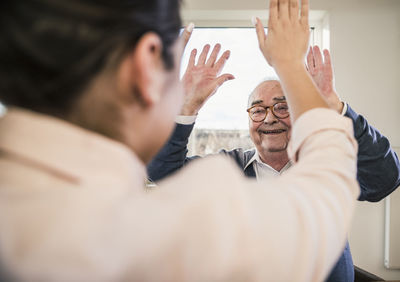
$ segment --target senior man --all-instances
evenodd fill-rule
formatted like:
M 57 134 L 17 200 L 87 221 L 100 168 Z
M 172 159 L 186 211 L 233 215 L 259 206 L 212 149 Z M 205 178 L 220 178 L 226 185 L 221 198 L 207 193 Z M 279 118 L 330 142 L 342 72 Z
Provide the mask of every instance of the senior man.
M 309 49 L 307 60 L 307 67 L 321 93 L 331 108 L 348 117 L 353 121 L 355 137 L 359 145 L 357 168 L 357 176 L 361 189 L 359 200 L 365 200 L 373 202 L 379 201 L 388 195 L 400 185 L 400 167 L 398 157 L 391 147 L 387 138 L 379 133 L 374 127 L 370 126 L 364 117 L 356 113 L 348 104 L 341 101 L 334 88 L 333 70 L 329 52 L 324 49 L 324 59 L 318 46 Z M 287 150 L 291 132 L 291 123 L 287 103 L 280 82 L 276 80 L 268 80 L 259 84 L 250 95 L 247 110 L 249 114 L 249 134 L 256 148 L 250 150 L 236 149 L 229 151 L 223 150 L 219 152 L 233 158 L 242 170 L 246 176 L 263 179 L 280 175 L 290 168 L 292 164 L 289 158 Z M 188 68 L 183 78 L 186 91 L 186 98 L 174 132 L 169 141 L 165 146 L 148 166 L 148 174 L 153 181 L 157 181 L 181 168 L 190 161 L 199 157 L 187 157 L 187 144 L 198 112 L 210 96 L 226 81 L 233 78 L 231 74 L 218 75 L 229 56 L 229 52 L 225 52 L 217 62 L 216 58 L 221 46 L 217 44 L 214 48 L 208 60 L 206 58 L 210 48 L 208 44 L 204 47 L 196 66 L 195 64 L 196 50 L 192 51 Z M 349 246 L 347 242 L 343 253 L 326 281 L 354 281 L 354 270 L 352 258 Z

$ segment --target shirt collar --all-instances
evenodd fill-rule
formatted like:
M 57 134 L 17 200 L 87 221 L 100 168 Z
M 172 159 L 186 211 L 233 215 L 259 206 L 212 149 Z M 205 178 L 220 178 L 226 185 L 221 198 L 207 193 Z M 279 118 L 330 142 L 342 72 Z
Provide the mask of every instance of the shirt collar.
M 144 165 L 134 153 L 126 146 L 94 132 L 89 131 L 57 118 L 20 109 L 12 108 L 0 119 L 0 150 L 4 153 L 27 164 L 40 168 L 72 182 L 79 182 L 88 180 L 89 176 L 96 176 L 100 179 L 103 174 L 116 174 L 123 179 L 130 180 L 134 177 L 139 179 L 139 183 L 143 183 L 146 174 Z
M 252 157 L 246 164 L 244 170 L 250 165 L 254 162 L 261 164 L 268 167 L 272 170 L 277 171 L 271 167 L 271 166 L 267 164 L 262 161 L 256 148 L 252 149 L 256 152 L 254 154 Z M 291 167 L 292 163 L 289 159 L 288 163 L 278 172 L 278 171 L 276 172 L 281 173 L 285 171 Z
M 244 168 L 244 170 L 246 170 L 248 166 L 254 162 L 255 160 L 256 162 L 258 157 L 259 158 L 257 149 L 256 148 L 252 149 L 254 150 L 254 153 L 252 157 L 246 164 Z

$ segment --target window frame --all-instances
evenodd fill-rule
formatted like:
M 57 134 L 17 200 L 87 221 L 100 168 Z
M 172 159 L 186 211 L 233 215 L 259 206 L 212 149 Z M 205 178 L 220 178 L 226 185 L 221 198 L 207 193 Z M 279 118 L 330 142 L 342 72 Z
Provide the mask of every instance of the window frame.
M 268 9 L 262 10 L 191 10 L 187 9 L 181 11 L 183 26 L 187 26 L 191 22 L 195 23 L 195 27 L 204 28 L 249 28 L 253 27 L 251 20 L 253 16 L 259 17 L 264 24 L 267 25 L 269 12 Z M 310 27 L 313 31 L 311 38 L 312 44 L 320 46 L 325 49 L 330 49 L 329 15 L 325 10 L 311 10 L 309 15 L 310 23 Z

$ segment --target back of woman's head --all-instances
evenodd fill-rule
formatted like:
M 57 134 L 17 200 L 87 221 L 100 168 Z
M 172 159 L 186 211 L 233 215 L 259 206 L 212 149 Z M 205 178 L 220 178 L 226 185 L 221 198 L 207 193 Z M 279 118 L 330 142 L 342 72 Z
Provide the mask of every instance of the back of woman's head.
M 153 31 L 159 35 L 163 44 L 163 58 L 167 68 L 171 68 L 173 63 L 170 47 L 177 38 L 181 24 L 179 14 L 179 0 L 17 0 L 3 0 L 0 6 L 0 101 L 8 105 L 13 105 L 51 114 L 62 115 L 69 112 L 73 103 L 89 83 L 105 66 L 110 56 L 119 50 L 120 58 L 127 52 L 133 49 L 138 41 L 146 32 Z

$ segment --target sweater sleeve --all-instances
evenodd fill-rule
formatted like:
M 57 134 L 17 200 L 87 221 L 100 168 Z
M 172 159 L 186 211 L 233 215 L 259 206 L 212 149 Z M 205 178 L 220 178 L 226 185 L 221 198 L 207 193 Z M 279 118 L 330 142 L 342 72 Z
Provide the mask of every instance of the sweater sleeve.
M 186 163 L 194 159 L 199 158 L 199 156 L 187 157 L 188 150 L 187 146 L 189 138 L 195 124 L 189 124 L 189 125 L 177 123 L 173 133 L 168 141 L 161 150 L 148 165 L 147 168 L 148 177 L 153 181 L 158 181 L 182 168 Z
M 357 176 L 361 189 L 359 200 L 364 200 L 374 202 L 379 201 L 395 190 L 400 184 L 400 166 L 398 157 L 391 147 L 388 139 L 380 133 L 377 129 L 370 125 L 366 119 L 361 115 L 357 114 L 349 105 L 345 115 L 351 119 L 353 123 L 355 136 L 359 147 L 357 162 Z

